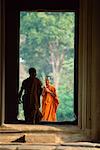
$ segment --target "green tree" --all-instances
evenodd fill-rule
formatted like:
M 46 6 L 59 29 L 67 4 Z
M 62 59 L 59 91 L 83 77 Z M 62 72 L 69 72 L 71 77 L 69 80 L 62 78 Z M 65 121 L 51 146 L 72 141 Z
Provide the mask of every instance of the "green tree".
M 59 96 L 60 102 L 59 109 L 57 113 L 58 119 L 59 121 L 62 117 L 64 121 L 64 116 L 71 116 L 73 109 L 73 97 L 74 71 L 73 73 L 74 67 L 74 19 L 75 17 L 73 12 L 21 12 L 20 15 L 20 56 L 24 61 L 24 65 L 28 68 L 32 66 L 36 68 L 38 72 L 38 76 L 42 79 L 47 75 L 50 75 L 52 78 L 58 93 L 60 93 Z M 66 108 L 68 105 L 68 109 Z M 62 116 L 63 113 L 63 117 Z

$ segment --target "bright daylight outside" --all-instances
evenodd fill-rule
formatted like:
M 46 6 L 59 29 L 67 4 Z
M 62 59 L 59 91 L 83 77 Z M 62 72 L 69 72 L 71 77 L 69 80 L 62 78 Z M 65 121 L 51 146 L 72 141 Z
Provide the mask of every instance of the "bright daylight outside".
M 50 77 L 50 83 L 54 85 L 56 89 L 59 101 L 59 105 L 57 111 L 57 120 L 58 122 L 69 121 L 73 121 L 75 120 L 74 109 L 74 56 L 75 50 L 74 46 L 75 26 L 75 13 L 73 12 L 29 12 L 21 11 L 20 14 L 20 44 L 19 57 L 20 62 L 19 73 L 19 90 L 23 80 L 27 78 L 29 76 L 28 71 L 29 68 L 32 67 L 36 68 L 37 72 L 37 77 L 42 81 L 43 87 L 45 83 L 45 77 L 48 76 Z M 20 120 L 24 120 L 23 105 L 21 104 L 23 103 L 19 104 L 19 112 L 18 119 Z M 41 99 L 41 104 L 42 106 L 42 97 Z M 40 111 L 41 111 L 42 107 L 41 105 Z

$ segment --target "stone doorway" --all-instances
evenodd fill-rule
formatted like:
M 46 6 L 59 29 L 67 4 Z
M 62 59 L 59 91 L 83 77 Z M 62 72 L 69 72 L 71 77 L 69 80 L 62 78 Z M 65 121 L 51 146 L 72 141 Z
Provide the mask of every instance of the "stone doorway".
M 5 123 L 13 123 L 17 122 L 18 108 L 18 101 L 17 103 L 18 95 L 18 87 L 19 77 L 18 79 L 19 73 L 18 69 L 19 67 L 19 59 L 18 61 L 19 55 L 19 19 L 19 12 L 22 10 L 27 10 L 26 7 L 27 5 L 28 10 L 32 10 L 37 8 L 37 3 L 36 6 L 34 4 L 34 8 L 31 8 L 31 3 L 28 5 L 26 4 L 23 6 L 18 3 L 15 8 L 16 9 L 9 8 L 12 7 L 8 4 L 7 3 L 6 16 L 6 52 L 5 62 L 6 64 L 6 69 L 5 67 L 6 73 L 5 71 L 6 77 L 4 78 L 6 78 L 5 101 L 5 119 L 4 117 Z M 76 96 L 74 110 L 77 117 L 78 119 L 78 106 L 77 87 L 74 89 L 76 90 L 75 92 Z M 69 9 L 71 9 L 77 12 L 75 13 L 78 14 L 78 4 L 74 6 L 76 7 L 74 8 L 72 8 L 69 3 L 68 8 Z M 53 4 L 52 4 L 50 9 L 47 10 L 54 10 L 55 8 Z M 58 4 L 58 9 L 56 10 L 61 10 L 60 7 L 61 5 Z M 9 28 L 12 27 L 12 32 L 10 32 Z M 77 83 L 77 75 L 74 77 L 76 78 L 75 80 Z M 79 45 L 76 45 L 76 49 L 78 46 Z M 78 120 L 75 121 L 78 123 Z M 77 39 L 79 38 L 77 37 L 76 37 Z M 78 67 L 76 66 L 75 66 L 76 68 Z M 76 82 L 75 85 L 77 85 Z M 65 9 L 64 7 L 63 10 Z M 10 34 L 10 39 L 9 37 Z M 46 5 L 48 5 L 47 3 Z M 10 85 L 10 89 L 9 87 Z M 77 29 L 77 26 L 76 27 Z

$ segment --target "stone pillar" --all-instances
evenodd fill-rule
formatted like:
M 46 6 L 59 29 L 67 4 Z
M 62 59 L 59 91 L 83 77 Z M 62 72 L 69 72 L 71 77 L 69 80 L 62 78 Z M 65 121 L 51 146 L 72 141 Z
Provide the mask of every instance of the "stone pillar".
M 91 46 L 92 36 L 91 38 L 92 31 L 91 33 L 92 26 L 91 21 L 92 23 L 92 16 L 91 11 L 92 9 L 91 0 L 80 0 L 80 7 L 79 30 L 79 44 L 78 59 L 79 57 L 78 66 L 79 66 L 78 71 L 79 80 L 78 91 L 78 100 L 79 106 L 78 104 L 79 112 L 79 119 L 78 121 L 79 127 L 83 129 L 90 134 L 91 122 L 91 50 L 92 52 Z
M 95 141 L 100 141 L 100 12 L 99 14 L 100 8 L 100 2 L 97 0 L 91 0 L 93 1 L 92 16 L 92 94 L 91 99 L 92 105 L 91 103 L 92 109 L 92 120 L 91 129 L 92 127 L 91 133 L 92 139 Z
M 4 35 L 5 31 L 4 33 L 5 27 L 5 8 L 4 10 L 5 5 L 5 1 L 1 0 L 0 1 L 0 125 L 3 125 L 4 121 L 4 107 L 5 97 L 4 99 L 5 91 L 4 93 L 5 89 L 5 56 L 4 58 L 5 52 L 5 43 L 4 45 L 5 39 L 4 41 L 5 37 Z
M 90 136 L 93 141 L 100 141 L 100 32 L 100 14 L 99 16 L 100 5 L 98 0 L 80 0 L 80 20 L 79 43 L 79 91 L 78 89 L 79 93 L 78 99 L 79 103 L 79 126 L 86 131 L 90 131 L 89 132 L 85 132 Z

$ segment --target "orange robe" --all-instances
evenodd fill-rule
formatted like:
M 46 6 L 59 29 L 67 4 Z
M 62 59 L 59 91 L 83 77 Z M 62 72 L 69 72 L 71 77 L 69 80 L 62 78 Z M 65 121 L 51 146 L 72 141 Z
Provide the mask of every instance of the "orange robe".
M 56 113 L 58 105 L 59 104 L 58 99 L 56 94 L 56 90 L 54 86 L 51 85 L 50 84 L 48 89 L 56 96 L 51 95 L 49 92 L 46 92 L 45 88 L 44 88 L 42 96 L 42 114 L 43 118 L 42 116 L 42 121 L 56 121 Z

